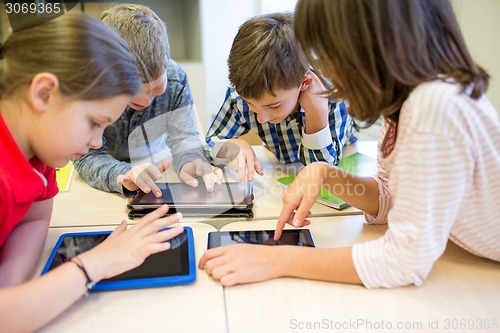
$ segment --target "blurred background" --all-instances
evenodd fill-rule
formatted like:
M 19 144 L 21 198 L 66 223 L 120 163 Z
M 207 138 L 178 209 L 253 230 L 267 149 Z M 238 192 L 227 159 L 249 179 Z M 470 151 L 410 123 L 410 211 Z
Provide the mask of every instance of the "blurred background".
M 297 0 L 137 0 L 117 2 L 134 2 L 150 6 L 166 23 L 171 46 L 171 57 L 182 65 L 188 76 L 198 112 L 202 132 L 205 133 L 216 113 L 222 104 L 228 82 L 227 60 L 232 41 L 239 27 L 246 19 L 259 14 L 277 11 L 293 11 Z M 492 77 L 490 87 L 487 95 L 500 113 L 500 43 L 497 35 L 500 33 L 500 21 L 497 17 L 500 13 L 500 0 L 451 0 L 470 50 L 476 61 L 488 71 Z M 98 17 L 101 12 L 116 2 L 79 0 L 73 10 L 82 11 Z M 1 37 L 3 42 L 9 32 L 9 21 L 2 1 L 0 11 Z M 362 139 L 376 139 L 378 126 L 362 131 Z M 37 2 L 54 2 L 49 0 L 37 0 Z

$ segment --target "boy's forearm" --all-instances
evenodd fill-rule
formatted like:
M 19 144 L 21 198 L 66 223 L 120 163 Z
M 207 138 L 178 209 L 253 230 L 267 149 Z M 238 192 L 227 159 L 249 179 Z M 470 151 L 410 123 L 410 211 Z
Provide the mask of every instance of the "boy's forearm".
M 225 158 L 228 152 L 228 151 L 231 147 L 231 145 L 235 145 L 239 146 L 238 141 L 240 140 L 238 139 L 229 139 L 227 140 L 226 140 L 219 150 L 216 156 L 218 158 Z
M 226 141 L 220 148 L 217 153 L 216 158 L 225 158 L 226 154 L 227 154 L 228 146 L 228 141 Z
M 174 170 L 175 170 L 177 174 L 179 174 L 185 164 L 192 162 L 198 159 L 204 162 L 208 162 L 204 154 L 204 151 L 201 146 L 200 148 L 192 151 L 189 151 L 182 155 L 177 157 L 173 155 Z
M 123 188 L 116 183 L 116 177 L 121 174 L 124 174 L 129 171 L 132 167 L 131 163 L 119 161 L 107 153 L 100 151 L 95 151 L 83 157 L 79 160 L 73 162 L 74 165 L 81 178 L 88 184 L 93 187 L 108 192 L 117 192 L 123 194 Z
M 204 144 L 200 135 L 196 110 L 193 104 L 187 104 L 179 108 L 169 112 L 164 115 L 165 119 L 167 138 L 166 145 L 170 148 L 172 156 L 174 170 L 179 173 L 184 164 L 191 162 L 197 159 L 204 161 L 206 161 L 205 154 L 203 147 Z

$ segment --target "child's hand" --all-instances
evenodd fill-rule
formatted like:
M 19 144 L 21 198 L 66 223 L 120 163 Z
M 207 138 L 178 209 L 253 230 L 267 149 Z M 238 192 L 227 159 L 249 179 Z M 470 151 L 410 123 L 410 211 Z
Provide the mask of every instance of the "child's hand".
M 223 145 L 218 154 L 218 156 L 222 155 L 221 157 L 225 158 L 229 166 L 239 174 L 241 186 L 245 184 L 245 177 L 249 182 L 253 181 L 254 173 L 255 172 L 262 176 L 263 174 L 260 164 L 250 144 L 242 139 L 231 139 Z
M 170 247 L 168 240 L 182 233 L 184 227 L 178 227 L 165 230 L 161 230 L 172 224 L 180 221 L 183 216 L 179 213 L 175 214 L 166 218 L 160 218 L 168 212 L 168 206 L 164 205 L 140 219 L 133 227 L 127 229 L 127 225 L 124 219 L 121 223 L 110 235 L 107 239 L 94 248 L 78 256 L 79 257 L 93 280 L 97 282 L 103 279 L 112 277 L 139 266 L 149 255 L 161 252 L 169 249 Z
M 214 184 L 216 183 L 220 185 L 222 181 L 223 177 L 222 170 L 218 168 L 213 166 L 206 162 L 199 159 L 184 164 L 179 173 L 179 178 L 185 183 L 191 186 L 196 187 L 198 186 L 198 181 L 195 177 L 202 177 L 204 181 L 207 192 L 212 192 L 214 188 Z
M 281 265 L 277 265 L 282 259 L 281 251 L 280 247 L 267 246 L 263 245 L 236 244 L 223 246 L 207 250 L 200 259 L 198 268 L 203 269 L 216 280 L 220 281 L 221 285 L 225 287 L 232 286 L 239 284 L 249 283 L 269 280 L 281 276 L 277 268 Z
M 317 162 L 306 166 L 297 176 L 292 184 L 286 189 L 283 199 L 283 206 L 275 231 L 274 239 L 277 240 L 281 237 L 282 231 L 286 223 L 293 225 L 295 227 L 302 227 L 311 224 L 307 219 L 311 214 L 310 209 L 312 207 L 319 195 L 323 184 L 323 180 L 327 173 L 328 164 L 323 162 Z
M 298 99 L 299 103 L 305 112 L 306 118 L 306 126 L 305 130 L 306 134 L 312 134 L 317 132 L 328 126 L 328 116 L 329 114 L 328 99 L 326 95 L 322 94 L 325 90 L 324 85 L 315 73 L 311 71 L 308 71 L 303 82 L 303 89 L 300 94 Z
M 121 175 L 117 176 L 116 180 L 118 186 L 123 186 L 129 190 L 132 191 L 139 189 L 146 193 L 152 191 L 154 195 L 158 198 L 162 197 L 162 193 L 159 189 L 155 182 L 160 179 L 163 173 L 167 170 L 170 165 L 170 161 L 165 161 L 160 164 L 161 165 L 155 166 L 149 163 L 144 163 L 140 165 L 134 167 L 128 171 L 125 175 Z

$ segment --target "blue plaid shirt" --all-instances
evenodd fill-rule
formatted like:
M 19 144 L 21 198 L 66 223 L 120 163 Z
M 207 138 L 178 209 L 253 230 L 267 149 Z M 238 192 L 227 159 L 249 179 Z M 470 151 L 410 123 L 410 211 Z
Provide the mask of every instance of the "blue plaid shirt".
M 211 150 L 210 155 L 214 160 L 222 144 L 226 140 L 240 137 L 251 130 L 257 133 L 267 147 L 277 158 L 282 163 L 291 163 L 299 160 L 305 165 L 318 161 L 324 161 L 333 165 L 337 165 L 341 156 L 343 147 L 347 144 L 354 143 L 357 139 L 358 127 L 348 114 L 344 102 L 329 102 L 329 128 L 308 136 L 308 137 L 319 136 L 315 141 L 321 143 L 317 147 L 307 147 L 303 141 L 305 120 L 305 111 L 299 106 L 298 112 L 294 113 L 278 124 L 267 123 L 261 124 L 257 121 L 257 115 L 251 111 L 247 104 L 232 86 L 227 89 L 224 103 L 216 116 L 207 133 L 206 141 Z M 329 132 L 332 136 L 325 135 L 325 131 Z

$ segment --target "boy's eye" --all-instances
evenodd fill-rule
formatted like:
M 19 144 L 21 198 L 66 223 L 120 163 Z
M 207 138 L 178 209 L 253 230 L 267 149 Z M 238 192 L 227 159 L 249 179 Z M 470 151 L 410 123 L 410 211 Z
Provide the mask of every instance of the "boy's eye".
M 271 109 L 275 109 L 280 107 L 280 105 L 273 105 L 269 106 Z
M 91 121 L 93 127 L 101 127 L 101 124 L 98 123 L 94 121 Z

